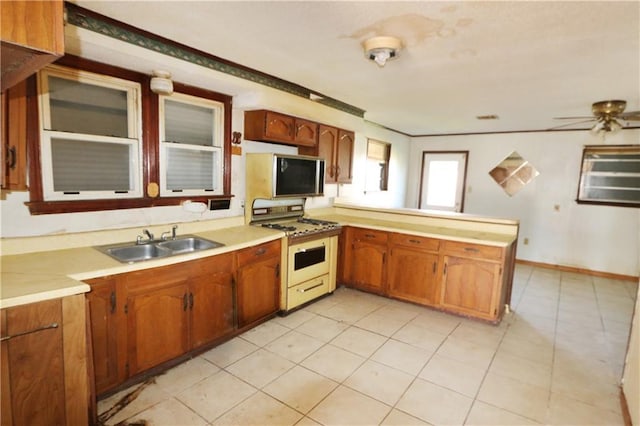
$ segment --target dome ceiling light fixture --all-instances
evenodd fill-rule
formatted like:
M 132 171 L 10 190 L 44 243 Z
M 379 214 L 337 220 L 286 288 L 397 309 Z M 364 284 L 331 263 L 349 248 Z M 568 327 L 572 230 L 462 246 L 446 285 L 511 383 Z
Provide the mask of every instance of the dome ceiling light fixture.
M 397 57 L 402 46 L 401 40 L 392 36 L 378 36 L 365 40 L 363 43 L 365 53 L 365 57 L 377 63 L 382 68 L 388 60 L 393 59 Z

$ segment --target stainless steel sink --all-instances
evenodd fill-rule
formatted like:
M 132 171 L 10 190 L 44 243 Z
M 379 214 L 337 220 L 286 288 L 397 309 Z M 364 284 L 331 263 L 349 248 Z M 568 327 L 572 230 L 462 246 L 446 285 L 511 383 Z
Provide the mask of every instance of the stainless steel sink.
M 143 244 L 131 243 L 120 244 L 96 247 L 100 251 L 123 263 L 130 263 L 194 252 L 220 247 L 225 245 L 214 241 L 191 235 L 186 235 L 172 240 L 147 242 Z
M 175 240 L 169 240 L 162 242 L 156 244 L 162 248 L 166 248 L 170 250 L 175 254 L 191 252 L 215 248 L 223 246 L 223 244 L 198 237 L 189 236 L 187 237 L 176 238 Z

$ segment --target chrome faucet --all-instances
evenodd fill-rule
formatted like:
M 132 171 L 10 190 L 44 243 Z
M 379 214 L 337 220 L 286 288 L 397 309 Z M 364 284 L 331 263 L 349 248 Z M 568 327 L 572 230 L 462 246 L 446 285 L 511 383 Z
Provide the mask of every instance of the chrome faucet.
M 176 239 L 176 231 L 178 227 L 178 225 L 173 225 L 171 231 L 169 231 L 163 232 L 161 235 L 161 239 L 162 241 L 166 241 L 168 238 L 169 233 L 171 235 L 171 239 L 174 240 Z
M 143 232 L 147 237 L 148 238 L 147 240 L 143 240 L 143 236 L 138 235 L 136 239 L 136 244 L 139 245 L 150 243 L 154 241 L 154 236 L 148 229 L 144 229 Z

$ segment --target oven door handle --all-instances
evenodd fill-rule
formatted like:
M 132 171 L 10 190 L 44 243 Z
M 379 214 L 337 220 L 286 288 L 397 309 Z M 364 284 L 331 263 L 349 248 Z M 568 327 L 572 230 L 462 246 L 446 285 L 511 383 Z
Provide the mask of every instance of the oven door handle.
M 323 242 L 321 246 L 318 246 L 310 248 L 300 248 L 296 250 L 296 253 L 304 253 L 304 252 L 316 250 L 325 247 L 325 243 Z

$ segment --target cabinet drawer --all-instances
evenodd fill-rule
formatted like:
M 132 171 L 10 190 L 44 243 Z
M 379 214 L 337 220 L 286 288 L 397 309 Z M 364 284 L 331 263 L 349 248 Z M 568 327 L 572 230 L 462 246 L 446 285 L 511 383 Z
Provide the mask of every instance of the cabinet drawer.
M 288 308 L 291 309 L 316 298 L 324 294 L 329 292 L 329 274 L 304 282 L 294 287 L 288 288 Z
M 227 253 L 196 260 L 190 263 L 191 273 L 198 276 L 206 276 L 216 274 L 216 273 L 233 272 L 233 256 L 231 253 Z
M 277 240 L 272 242 L 263 244 L 258 246 L 248 248 L 242 250 L 237 253 L 238 259 L 238 267 L 241 267 L 249 263 L 276 256 L 280 256 L 280 242 L 281 241 Z
M 388 237 L 388 233 L 384 231 L 373 230 L 369 229 L 357 228 L 352 228 L 352 236 L 354 240 L 368 241 L 374 243 L 386 244 Z
M 412 235 L 405 234 L 393 233 L 390 237 L 390 241 L 394 244 L 403 246 L 416 248 L 424 250 L 433 251 L 438 251 L 440 246 L 440 240 L 431 238 Z
M 444 249 L 447 254 L 486 259 L 494 259 L 499 260 L 502 256 L 504 248 L 500 247 L 481 245 L 466 243 L 446 241 L 444 244 Z

